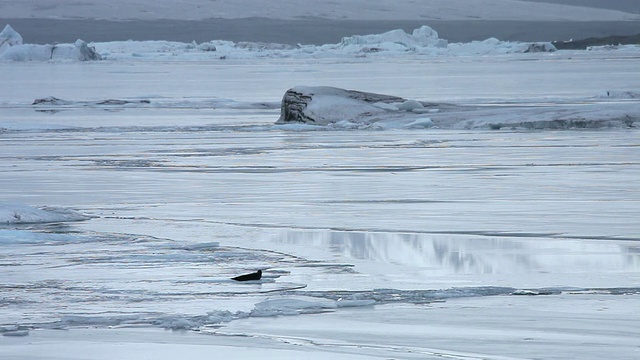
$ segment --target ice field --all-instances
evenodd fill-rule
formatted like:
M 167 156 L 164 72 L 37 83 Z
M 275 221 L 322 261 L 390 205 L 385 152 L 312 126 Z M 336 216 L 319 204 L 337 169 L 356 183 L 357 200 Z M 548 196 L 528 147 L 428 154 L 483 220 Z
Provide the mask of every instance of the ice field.
M 337 49 L 254 54 L 233 46 L 224 58 L 190 47 L 156 50 L 171 43 L 94 44 L 105 61 L 0 62 L 0 334 L 0 359 L 170 359 L 186 357 L 274 358 L 593 359 L 637 359 L 640 355 L 640 132 L 640 59 L 637 47 L 532 53 L 501 51 L 514 44 L 475 45 L 500 51 L 441 51 L 410 51 L 383 46 L 383 52 Z M 283 92 L 298 85 L 324 85 L 400 96 L 440 104 L 429 116 L 437 126 L 335 124 L 331 126 L 277 125 Z M 232 282 L 230 276 L 263 269 L 263 280 L 245 283 Z M 445 111 L 449 105 L 465 106 L 466 111 Z

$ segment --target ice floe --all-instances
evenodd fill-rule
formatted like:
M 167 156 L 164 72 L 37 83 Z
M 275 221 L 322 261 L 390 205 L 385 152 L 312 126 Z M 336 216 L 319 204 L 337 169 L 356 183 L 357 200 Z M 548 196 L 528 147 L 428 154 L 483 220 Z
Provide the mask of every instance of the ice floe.
M 46 207 L 38 208 L 23 204 L 0 203 L 0 224 L 23 224 L 46 223 L 77 221 L 81 221 L 89 219 L 90 217 L 69 209 L 52 207 Z
M 640 117 L 640 104 L 636 102 L 598 102 L 594 99 L 572 103 L 543 104 L 533 103 L 468 105 L 438 104 L 386 95 L 328 87 L 307 87 L 301 86 L 292 88 L 285 93 L 282 100 L 281 115 L 275 124 L 291 124 L 300 123 L 325 127 L 331 129 L 371 129 L 376 130 L 399 129 L 420 129 L 436 127 L 443 129 L 499 129 L 503 128 L 548 129 L 610 128 L 633 127 Z M 610 92 L 615 98 L 634 98 L 636 92 Z
M 428 101 L 423 99 L 407 99 L 392 95 L 376 94 L 364 91 L 322 86 L 297 86 L 286 91 L 280 102 L 267 101 L 249 102 L 223 98 L 197 99 L 145 98 L 129 98 L 94 100 L 66 100 L 53 97 L 39 98 L 28 104 L 12 104 L 11 107 L 28 107 L 40 112 L 55 113 L 66 110 L 87 109 L 117 110 L 146 108 L 159 109 L 226 109 L 235 110 L 274 111 L 273 123 L 217 127 L 208 125 L 198 126 L 134 126 L 114 128 L 104 127 L 96 128 L 97 124 L 85 123 L 67 127 L 57 124 L 18 122 L 4 122 L 0 127 L 0 132 L 56 130 L 76 131 L 91 128 L 101 132 L 118 131 L 138 131 L 143 128 L 147 131 L 213 131 L 217 130 L 258 131 L 280 130 L 289 131 L 347 130 L 492 129 L 576 129 L 635 128 L 640 118 L 640 90 L 616 90 L 604 91 L 585 98 L 546 100 L 527 99 L 516 101 L 465 103 L 460 104 Z M 280 108 L 280 117 L 275 113 Z
M 268 299 L 256 304 L 254 310 L 251 311 L 251 316 L 257 317 L 306 314 L 311 313 L 318 313 L 337 308 L 336 302 L 328 299 L 316 298 L 294 297 L 284 297 L 280 298 Z

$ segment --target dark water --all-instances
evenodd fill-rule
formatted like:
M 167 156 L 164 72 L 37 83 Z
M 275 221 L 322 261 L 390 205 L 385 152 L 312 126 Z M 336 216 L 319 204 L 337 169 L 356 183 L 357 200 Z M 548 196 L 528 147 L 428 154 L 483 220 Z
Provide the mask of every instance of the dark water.
M 605 0 L 607 1 L 599 0 L 525 0 L 523 1 L 546 3 L 561 4 L 575 6 L 582 6 L 606 9 L 611 10 L 615 10 L 632 13 L 640 13 L 640 3 L 636 0 Z
M 292 20 L 282 20 L 259 18 L 237 19 L 210 19 L 194 21 L 182 20 L 147 20 L 125 21 L 90 20 L 22 19 L 0 19 L 0 27 L 9 24 L 23 36 L 25 43 L 41 44 L 58 42 L 63 43 L 73 42 L 79 38 L 91 42 L 138 40 L 163 40 L 183 42 L 221 40 L 282 43 L 287 44 L 319 44 L 338 43 L 342 37 L 354 35 L 375 34 L 397 29 L 403 29 L 408 32 L 423 25 L 427 25 L 437 30 L 441 38 L 454 42 L 466 42 L 494 37 L 508 41 L 559 41 L 616 35 L 632 35 L 640 33 L 640 21 L 569 22 L 553 21 L 508 21 L 427 20 L 385 21 L 308 19 Z

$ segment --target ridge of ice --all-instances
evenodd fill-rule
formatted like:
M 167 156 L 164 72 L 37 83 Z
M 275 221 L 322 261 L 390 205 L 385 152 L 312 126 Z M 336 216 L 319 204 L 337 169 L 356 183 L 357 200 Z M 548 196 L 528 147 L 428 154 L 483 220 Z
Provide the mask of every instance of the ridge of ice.
M 437 32 L 428 26 L 424 25 L 409 34 L 400 29 L 393 30 L 380 34 L 356 35 L 345 37 L 337 44 L 311 45 L 300 45 L 296 47 L 288 45 L 243 42 L 235 43 L 230 41 L 216 40 L 200 44 L 163 41 L 151 41 L 139 42 L 135 41 L 94 43 L 99 53 L 105 58 L 114 60 L 132 58 L 149 60 L 183 58 L 201 59 L 206 58 L 227 59 L 272 58 L 325 58 L 351 56 L 361 57 L 365 56 L 414 54 L 431 56 L 448 55 L 458 56 L 518 53 L 541 51 L 553 52 L 557 49 L 549 42 L 504 42 L 493 38 L 483 41 L 464 44 L 450 44 L 446 39 L 440 39 Z
M 211 60 L 265 58 L 325 58 L 351 56 L 362 57 L 366 56 L 414 54 L 431 56 L 448 55 L 459 56 L 521 53 L 537 51 L 555 52 L 555 48 L 551 43 L 505 42 L 493 38 L 469 43 L 456 43 L 450 44 L 447 40 L 439 38 L 435 30 L 425 25 L 414 30 L 410 34 L 400 29 L 393 30 L 380 34 L 356 35 L 345 37 L 337 44 L 311 45 L 301 45 L 295 46 L 271 43 L 238 42 L 215 40 L 199 44 L 195 42 L 187 43 L 168 41 L 117 41 L 88 44 L 80 39 L 73 44 L 40 45 L 22 44 L 22 37 L 7 24 L 0 36 L 0 60 L 11 61 L 38 61 L 61 60 L 83 61 L 105 59 L 114 60 L 133 59 L 146 61 L 161 60 Z
M 93 108 L 134 107 L 177 108 L 215 108 L 238 109 L 275 109 L 280 107 L 280 103 L 276 102 L 244 102 L 223 98 L 213 98 L 204 100 L 160 99 L 134 98 L 130 98 L 90 100 L 69 100 L 57 98 L 53 96 L 35 99 L 30 105 L 45 108 L 73 108 L 86 107 Z

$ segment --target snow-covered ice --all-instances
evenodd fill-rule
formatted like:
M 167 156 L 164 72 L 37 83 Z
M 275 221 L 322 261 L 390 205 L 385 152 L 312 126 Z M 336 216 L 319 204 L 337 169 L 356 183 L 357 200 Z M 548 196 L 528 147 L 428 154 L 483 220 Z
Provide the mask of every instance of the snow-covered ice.
M 128 42 L 93 44 L 106 61 L 3 62 L 0 83 L 0 334 L 0 359 L 72 359 L 209 357 L 348 358 L 637 358 L 640 285 L 637 215 L 640 211 L 640 157 L 637 125 L 640 87 L 637 47 L 607 48 L 568 52 L 478 51 L 454 52 L 455 45 L 386 42 L 376 40 L 373 45 L 383 51 L 344 50 L 354 44 L 278 49 L 225 43 L 189 44 Z M 311 110 L 339 112 L 344 119 L 322 125 L 276 124 L 284 92 L 297 86 L 326 86 L 393 95 L 406 100 L 371 104 L 365 111 L 395 111 L 412 116 L 365 123 L 347 115 L 354 109 L 339 95 Z M 262 268 L 263 279 L 242 284 L 229 279 L 233 276 Z M 490 39 L 484 50 L 504 46 Z M 424 28 L 425 39 L 439 40 Z

